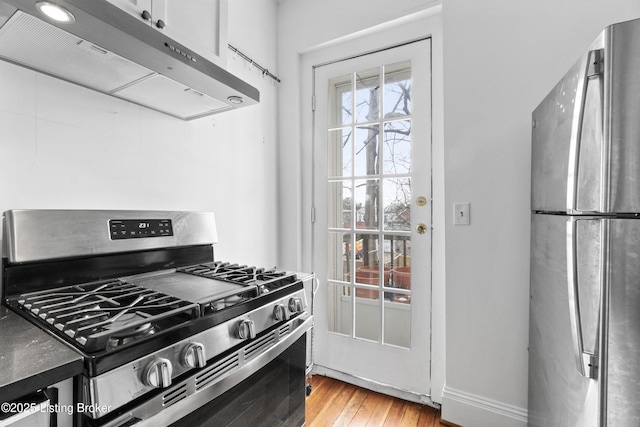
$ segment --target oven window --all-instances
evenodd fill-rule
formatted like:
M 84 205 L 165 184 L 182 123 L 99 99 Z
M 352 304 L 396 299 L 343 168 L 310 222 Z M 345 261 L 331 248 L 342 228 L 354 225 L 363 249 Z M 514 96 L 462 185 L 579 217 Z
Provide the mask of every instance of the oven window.
M 176 422 L 171 426 L 182 427 L 213 426 L 243 427 L 249 426 L 302 426 L 305 421 L 305 383 L 306 333 L 279 356 L 271 362 L 242 382 L 222 395 Z

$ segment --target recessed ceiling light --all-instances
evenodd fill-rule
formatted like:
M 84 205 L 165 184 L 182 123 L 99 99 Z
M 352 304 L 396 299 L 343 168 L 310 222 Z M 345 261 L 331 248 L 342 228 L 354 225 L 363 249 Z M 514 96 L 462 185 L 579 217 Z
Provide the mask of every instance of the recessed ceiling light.
M 244 100 L 242 97 L 238 96 L 230 96 L 226 99 L 233 104 L 241 104 L 245 101 Z
M 71 23 L 75 22 L 75 18 L 73 14 L 65 8 L 57 4 L 45 1 L 39 1 L 35 5 L 41 13 L 54 20 L 58 22 L 65 23 Z

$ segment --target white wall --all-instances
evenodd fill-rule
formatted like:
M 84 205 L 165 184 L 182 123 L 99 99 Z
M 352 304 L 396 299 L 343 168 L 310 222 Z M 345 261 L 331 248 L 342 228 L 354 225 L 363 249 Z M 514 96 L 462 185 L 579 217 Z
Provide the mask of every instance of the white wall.
M 276 264 L 277 233 L 276 124 L 277 88 L 254 68 L 250 70 L 246 62 L 229 54 L 228 69 L 258 88 L 261 95 L 261 104 L 193 121 L 186 122 L 4 62 L 0 65 L 0 210 L 23 208 L 50 208 L 210 210 L 216 213 L 220 243 L 216 247 L 216 258 L 267 266 Z M 276 60 L 276 5 L 273 1 L 253 0 L 229 1 L 229 42 L 267 68 L 274 67 Z
M 527 403 L 527 361 L 529 268 L 530 122 L 533 109 L 605 26 L 615 22 L 640 17 L 640 4 L 635 0 L 545 0 L 533 2 L 502 0 L 447 0 L 443 2 L 445 138 L 445 176 L 447 216 L 452 215 L 453 202 L 471 202 L 471 226 L 453 226 L 449 220 L 446 231 L 447 367 L 443 409 L 443 418 L 466 427 L 481 426 L 523 426 Z

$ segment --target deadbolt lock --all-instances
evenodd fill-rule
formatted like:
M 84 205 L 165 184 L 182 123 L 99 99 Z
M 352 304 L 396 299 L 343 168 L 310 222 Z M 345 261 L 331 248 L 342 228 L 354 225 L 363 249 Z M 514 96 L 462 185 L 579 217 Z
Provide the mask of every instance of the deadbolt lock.
M 416 231 L 420 234 L 424 234 L 427 230 L 428 227 L 425 224 L 421 223 L 416 226 Z
M 419 206 L 425 206 L 427 204 L 427 200 L 426 198 L 421 196 L 416 199 L 416 204 Z

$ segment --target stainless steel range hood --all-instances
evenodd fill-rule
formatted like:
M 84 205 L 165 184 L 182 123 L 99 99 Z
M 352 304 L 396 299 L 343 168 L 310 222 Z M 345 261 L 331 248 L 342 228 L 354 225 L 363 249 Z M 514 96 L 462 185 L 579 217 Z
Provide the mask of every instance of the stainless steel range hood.
M 67 24 L 57 23 L 41 14 L 35 6 L 37 0 L 1 0 L 0 5 L 0 59 L 10 62 L 186 120 L 209 115 L 259 102 L 259 93 L 257 89 L 133 17 L 104 0 L 54 0 L 74 15 L 75 21 Z

